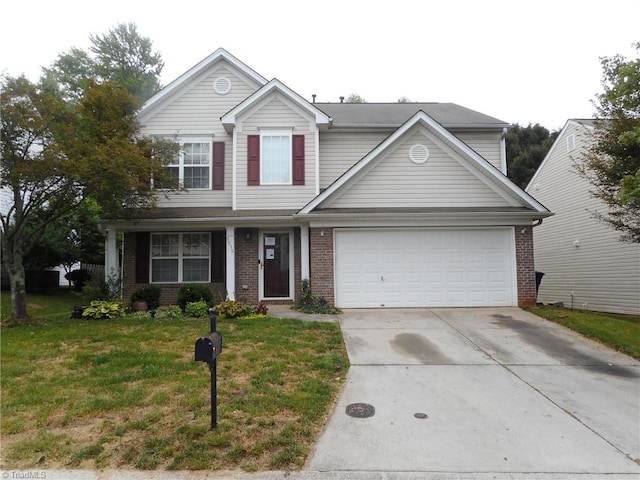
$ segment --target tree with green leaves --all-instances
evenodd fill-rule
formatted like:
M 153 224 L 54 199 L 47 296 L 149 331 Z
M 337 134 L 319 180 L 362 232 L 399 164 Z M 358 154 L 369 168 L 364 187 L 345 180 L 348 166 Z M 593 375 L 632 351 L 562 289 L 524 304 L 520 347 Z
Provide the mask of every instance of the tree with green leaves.
M 347 96 L 346 103 L 366 103 L 366 100 L 360 95 L 355 93 L 351 93 L 348 97 Z
M 51 88 L 59 89 L 67 98 L 76 99 L 80 98 L 88 80 L 92 79 L 100 83 L 110 82 L 119 87 L 126 89 L 133 95 L 145 101 L 161 88 L 160 77 L 164 64 L 160 54 L 153 51 L 151 39 L 140 35 L 134 22 L 127 24 L 119 24 L 104 35 L 91 35 L 90 40 L 92 44 L 88 52 L 74 47 L 67 52 L 60 54 L 52 66 L 44 69 L 44 77 Z
M 596 96 L 594 103 L 597 113 L 592 146 L 576 164 L 579 173 L 585 177 L 593 187 L 592 194 L 604 202 L 609 210 L 605 212 L 592 212 L 596 217 L 614 229 L 622 233 L 621 240 L 627 242 L 640 243 L 640 58 L 628 59 L 620 55 L 601 58 L 604 91 Z M 640 42 L 633 46 L 640 54 Z
M 156 192 L 152 186 L 152 177 L 168 184 L 172 181 L 164 165 L 178 153 L 175 142 L 147 138 L 140 135 L 136 114 L 140 105 L 139 99 L 110 82 L 100 83 L 89 79 L 78 101 L 68 101 L 51 91 L 46 84 L 33 84 L 25 78 L 4 77 L 2 81 L 0 95 L 2 110 L 0 145 L 1 149 L 0 186 L 11 194 L 12 203 L 7 211 L 0 212 L 1 239 L 4 265 L 9 274 L 12 304 L 12 316 L 16 319 L 27 319 L 24 259 L 55 222 L 80 209 L 89 199 L 99 205 L 104 216 L 125 210 L 130 212 L 155 206 Z
M 525 127 L 515 124 L 507 133 L 505 138 L 506 144 L 507 166 L 508 178 L 521 188 L 525 188 L 528 183 L 533 176 L 557 137 L 558 132 L 550 132 L 544 127 L 536 123 L 534 126 L 530 124 Z

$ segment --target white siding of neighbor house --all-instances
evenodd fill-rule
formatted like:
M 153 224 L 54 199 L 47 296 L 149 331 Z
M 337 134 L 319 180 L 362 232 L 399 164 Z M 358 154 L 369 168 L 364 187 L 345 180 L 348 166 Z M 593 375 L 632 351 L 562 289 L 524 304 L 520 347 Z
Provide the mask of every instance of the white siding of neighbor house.
M 502 133 L 498 131 L 486 131 L 484 132 L 453 132 L 456 136 L 488 161 L 499 170 L 501 170 L 501 141 Z
M 308 203 L 315 196 L 316 188 L 316 134 L 315 119 L 301 110 L 279 93 L 275 91 L 253 111 L 241 116 L 241 127 L 237 137 L 237 187 L 236 206 L 237 210 L 248 209 L 289 209 L 300 208 Z M 269 185 L 247 186 L 247 135 L 260 134 L 260 130 L 280 128 L 292 129 L 292 134 L 305 134 L 305 185 Z
M 163 108 L 143 119 L 143 133 L 151 135 L 164 135 L 170 137 L 211 136 L 212 141 L 225 141 L 225 190 L 194 190 L 172 194 L 166 199 L 161 195 L 158 200 L 159 207 L 186 207 L 230 207 L 232 203 L 232 153 L 233 149 L 232 136 L 226 133 L 220 121 L 221 116 L 255 91 L 255 87 L 240 75 L 235 73 L 225 62 L 221 62 L 205 73 Z M 232 87 L 229 93 L 221 95 L 214 91 L 213 84 L 218 77 L 225 77 L 231 81 Z
M 356 132 L 321 132 L 320 137 L 320 187 L 325 188 L 330 185 L 339 177 L 367 154 L 387 137 L 392 131 Z
M 366 172 L 339 197 L 328 206 L 335 208 L 417 207 L 500 207 L 510 205 L 507 201 L 485 184 L 459 162 L 451 157 L 433 142 L 428 134 L 420 129 L 412 133 L 391 151 L 386 153 Z M 418 166 L 409 160 L 409 149 L 416 144 L 424 144 L 429 150 L 429 157 L 426 163 Z
M 573 162 L 578 160 L 589 143 L 589 129 L 570 120 L 565 126 L 545 160 L 527 188 L 528 192 L 555 214 L 534 229 L 535 270 L 545 273 L 540 286 L 538 301 L 545 303 L 563 302 L 566 307 L 631 314 L 640 314 L 640 244 L 624 244 L 619 241 L 620 234 L 595 219 L 590 212 L 606 212 L 606 205 L 590 195 L 591 185 L 574 171 Z M 575 134 L 575 150 L 567 152 L 567 136 Z

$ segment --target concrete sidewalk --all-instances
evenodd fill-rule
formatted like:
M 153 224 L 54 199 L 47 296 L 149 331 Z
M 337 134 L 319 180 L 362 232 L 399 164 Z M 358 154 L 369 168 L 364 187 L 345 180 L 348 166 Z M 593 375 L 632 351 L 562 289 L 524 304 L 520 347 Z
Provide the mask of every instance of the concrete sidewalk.
M 340 319 L 350 359 L 352 364 L 344 391 L 307 467 L 311 471 L 427 472 L 431 474 L 476 475 L 491 474 L 493 478 L 511 478 L 515 475 L 541 474 L 543 479 L 555 474 L 562 478 L 613 475 L 638 479 L 640 474 L 640 363 L 585 339 L 564 328 L 515 308 L 496 309 L 358 310 L 344 312 Z M 375 408 L 375 414 L 368 418 L 355 418 L 346 414 L 347 405 L 363 402 Z

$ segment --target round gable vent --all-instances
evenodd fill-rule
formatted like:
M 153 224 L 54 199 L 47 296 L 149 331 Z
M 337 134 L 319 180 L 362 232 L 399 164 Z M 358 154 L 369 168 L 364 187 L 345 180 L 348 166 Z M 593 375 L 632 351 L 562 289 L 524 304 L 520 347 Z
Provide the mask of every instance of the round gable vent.
M 429 157 L 429 150 L 425 145 L 421 144 L 415 144 L 410 148 L 409 153 L 409 157 L 412 163 L 419 165 L 426 163 Z
M 219 77 L 214 80 L 213 87 L 215 92 L 221 95 L 225 95 L 231 91 L 231 82 L 228 78 L 224 77 Z

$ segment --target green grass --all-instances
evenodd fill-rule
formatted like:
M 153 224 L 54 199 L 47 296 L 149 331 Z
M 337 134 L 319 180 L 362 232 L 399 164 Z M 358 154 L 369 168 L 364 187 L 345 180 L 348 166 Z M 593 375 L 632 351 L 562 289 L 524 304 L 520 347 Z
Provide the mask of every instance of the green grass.
M 69 318 L 74 305 L 86 305 L 89 303 L 80 294 L 66 288 L 61 288 L 46 294 L 27 293 L 27 311 L 30 316 L 35 319 L 60 319 Z M 0 293 L 0 320 L 3 322 L 10 318 L 12 310 L 10 292 L 3 290 Z
M 598 341 L 619 351 L 640 360 L 640 316 L 611 314 L 596 312 L 543 306 L 527 308 L 530 312 L 549 320 L 565 326 L 585 336 Z
M 195 340 L 209 330 L 208 320 L 143 320 L 127 317 L 114 320 L 55 320 L 2 328 L 1 405 L 3 468 L 92 468 L 125 467 L 143 469 L 242 469 L 247 471 L 300 468 L 304 463 L 343 382 L 348 363 L 339 325 L 268 318 L 219 320 L 218 329 L 223 337 L 223 352 L 218 361 L 218 429 L 210 430 L 210 373 L 207 365 L 193 360 Z M 40 310 L 54 316 L 67 304 Z

